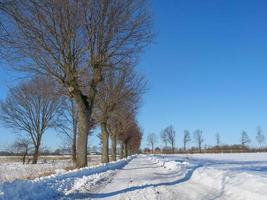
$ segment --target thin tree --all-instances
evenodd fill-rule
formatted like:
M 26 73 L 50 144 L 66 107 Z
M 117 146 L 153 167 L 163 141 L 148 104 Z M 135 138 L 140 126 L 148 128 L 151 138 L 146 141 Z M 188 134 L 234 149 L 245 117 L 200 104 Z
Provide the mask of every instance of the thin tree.
M 58 128 L 60 132 L 64 142 L 64 145 L 68 145 L 66 146 L 71 147 L 72 156 L 72 160 L 75 165 L 76 161 L 76 152 L 77 146 L 76 148 L 77 143 L 78 123 L 78 110 L 73 99 L 67 98 L 66 98 L 62 105 L 64 110 L 64 111 L 60 118 L 59 119 L 58 124 Z
M 244 149 L 251 141 L 246 131 L 242 131 L 241 134 L 241 144 Z
M 183 142 L 184 144 L 184 151 L 186 151 L 187 144 L 191 141 L 190 132 L 188 130 L 184 130 Z
M 19 86 L 12 88 L 4 102 L 3 100 L 0 105 L 1 110 L 0 115 L 1 121 L 4 125 L 17 131 L 21 131 L 26 134 L 26 136 L 31 138 L 31 142 L 33 143 L 34 147 L 34 152 L 33 157 L 32 164 L 36 164 L 38 159 L 41 144 L 43 135 L 48 128 L 55 128 L 57 125 L 57 115 L 61 113 L 61 100 L 58 96 L 51 93 L 53 87 L 52 82 L 48 81 L 43 78 L 35 78 L 27 82 L 23 83 Z
M 199 151 L 201 154 L 202 146 L 202 145 L 204 141 L 203 134 L 202 130 L 198 129 L 194 131 L 194 139 L 198 146 Z
M 163 129 L 160 134 L 161 139 L 165 146 L 166 148 L 168 144 L 168 142 L 166 133 Z
M 217 132 L 215 136 L 216 138 L 216 145 L 219 146 L 220 146 L 221 143 L 220 138 L 220 134 L 218 133 Z
M 173 127 L 174 126 L 169 126 L 165 128 L 163 132 L 165 132 L 167 142 L 171 145 L 172 151 L 172 153 L 174 153 L 175 137 L 175 131 Z
M 27 138 L 20 138 L 12 145 L 12 149 L 15 149 L 17 153 L 22 155 L 22 163 L 25 164 L 26 160 L 26 158 L 29 154 L 30 152 L 33 148 L 31 140 Z
M 258 127 L 257 130 L 256 140 L 261 148 L 262 147 L 262 143 L 263 145 L 265 141 L 265 137 L 263 131 L 261 127 Z
M 79 111 L 79 124 L 77 144 L 77 158 L 76 167 L 83 167 L 87 165 L 87 145 L 88 133 L 90 129 L 89 123 L 91 120 L 92 112 L 99 83 L 104 79 L 104 71 L 112 69 L 119 68 L 123 65 L 134 62 L 142 49 L 151 42 L 152 35 L 151 30 L 151 19 L 149 9 L 146 2 L 142 0 L 138 0 L 134 1 L 130 0 L 119 1 L 115 0 L 107 1 L 70 0 L 46 1 L 29 1 L 11 0 L 12 4 L 2 5 L 0 11 L 10 19 L 3 22 L 9 25 L 11 30 L 6 30 L 11 33 L 5 46 L 14 50 L 20 57 L 17 68 L 23 71 L 41 74 L 45 74 L 59 82 L 62 86 L 67 94 L 74 99 Z M 23 59 L 27 64 L 23 63 Z
M 152 154 L 154 153 L 154 147 L 157 142 L 157 137 L 155 133 L 152 133 L 148 135 L 147 138 L 148 145 L 150 145 L 151 146 Z

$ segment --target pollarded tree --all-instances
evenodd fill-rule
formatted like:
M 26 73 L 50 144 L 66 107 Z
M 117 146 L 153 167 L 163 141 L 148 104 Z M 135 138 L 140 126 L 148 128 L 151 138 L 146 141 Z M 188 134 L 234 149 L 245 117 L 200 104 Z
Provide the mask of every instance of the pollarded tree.
M 188 130 L 184 130 L 183 142 L 184 144 L 184 151 L 186 151 L 186 149 L 187 143 L 191 141 L 190 132 Z
M 163 131 L 165 133 L 166 137 L 166 141 L 169 143 L 170 143 L 172 149 L 172 153 L 174 153 L 175 137 L 175 131 L 173 127 L 174 126 L 170 126 L 166 127 Z
M 61 99 L 57 95 L 53 93 L 54 85 L 51 81 L 49 81 L 45 78 L 38 77 L 33 79 L 28 82 L 25 82 L 16 87 L 10 89 L 9 93 L 5 100 L 1 102 L 1 110 L 0 115 L 1 121 L 4 125 L 17 131 L 21 131 L 26 134 L 27 137 L 31 138 L 31 143 L 32 141 L 34 147 L 34 151 L 32 163 L 36 165 L 38 158 L 43 135 L 48 128 L 55 128 L 57 125 L 57 115 L 60 115 L 62 112 L 61 103 Z
M 133 67 L 124 67 L 123 69 L 117 70 L 107 72 L 106 79 L 102 81 L 99 85 L 98 90 L 99 91 L 96 97 L 95 112 L 95 116 L 97 120 L 100 125 L 101 130 L 102 146 L 102 162 L 106 163 L 109 162 L 109 147 L 109 136 L 111 136 L 112 143 L 115 143 L 112 145 L 114 149 L 116 145 L 116 132 L 115 130 L 117 125 L 113 121 L 113 126 L 107 124 L 112 123 L 113 119 L 112 118 L 116 117 L 116 110 L 120 110 L 124 104 L 129 104 L 138 105 L 140 100 L 140 95 L 143 93 L 145 86 L 144 78 L 135 72 Z M 111 157 L 114 158 L 114 156 Z
M 115 117 L 112 117 L 112 118 L 108 120 L 107 127 L 107 132 L 109 133 L 111 140 L 112 144 L 111 145 L 111 159 L 112 161 L 116 161 L 117 159 L 117 148 L 118 132 L 120 131 L 119 127 L 119 123 Z
M 154 153 L 154 147 L 157 142 L 157 137 L 155 133 L 152 133 L 147 136 L 147 141 L 148 145 L 150 145 L 151 146 L 152 154 Z
M 5 20 L 4 23 L 8 24 L 9 32 L 13 31 L 6 42 L 6 47 L 14 50 L 15 54 L 22 56 L 19 60 L 17 68 L 23 71 L 41 74 L 45 74 L 59 82 L 65 89 L 69 96 L 74 99 L 79 111 L 79 123 L 77 147 L 77 158 L 76 167 L 83 167 L 87 165 L 87 140 L 90 127 L 88 122 L 90 122 L 98 85 L 104 78 L 105 71 L 123 66 L 136 60 L 140 52 L 145 46 L 151 42 L 151 20 L 146 1 L 140 0 L 126 0 L 122 1 L 114 0 L 107 1 L 103 0 L 96 1 L 92 0 L 84 0 L 30 1 L 10 0 L 8 4 L 0 6 L 0 11 L 10 20 Z M 23 59 L 27 64 L 23 63 Z
M 202 145 L 204 141 L 203 134 L 202 130 L 198 129 L 194 131 L 194 139 L 198 146 L 199 151 L 201 154 L 202 146 Z
M 137 109 L 136 105 L 129 103 L 128 106 L 125 103 L 120 109 L 116 110 L 116 117 L 112 119 L 117 121 L 117 126 L 118 130 L 117 135 L 117 139 L 118 139 L 120 143 L 120 147 L 121 151 L 120 154 L 120 158 L 127 157 L 129 152 L 128 153 L 129 147 L 129 143 L 132 137 L 131 132 L 132 128 L 137 126 L 137 123 L 135 118 L 136 114 L 136 109 Z
M 130 155 L 135 154 L 137 154 L 139 151 L 141 145 L 142 135 L 143 137 L 142 131 L 141 131 L 139 126 L 137 125 L 136 127 L 131 130 L 131 138 L 129 142 L 129 148 L 128 150 Z

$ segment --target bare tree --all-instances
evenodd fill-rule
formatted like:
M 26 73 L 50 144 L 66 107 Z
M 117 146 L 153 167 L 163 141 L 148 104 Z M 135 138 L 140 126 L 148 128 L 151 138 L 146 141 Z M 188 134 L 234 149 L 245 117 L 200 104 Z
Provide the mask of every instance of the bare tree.
M 151 146 L 152 154 L 154 153 L 154 147 L 157 142 L 157 137 L 155 133 L 152 133 L 148 135 L 147 138 L 148 145 L 150 145 Z
M 144 78 L 136 73 L 133 68 L 127 67 L 122 68 L 122 69 L 114 71 L 109 71 L 105 77 L 107 78 L 99 84 L 98 92 L 99 90 L 97 97 L 96 95 L 95 114 L 96 118 L 100 125 L 102 137 L 102 162 L 105 163 L 109 162 L 108 149 L 109 151 L 109 136 L 111 136 L 113 146 L 111 147 L 116 148 L 116 133 L 115 129 L 116 123 L 112 118 L 116 117 L 116 110 L 120 110 L 123 104 L 131 104 L 138 105 L 140 100 L 140 95 L 143 93 L 145 86 Z M 110 122 L 113 125 L 109 125 Z M 115 151 L 113 148 L 113 154 Z M 114 158 L 114 155 L 111 157 Z
M 251 140 L 250 139 L 246 131 L 242 131 L 241 134 L 241 144 L 243 148 L 250 143 Z
M 151 42 L 152 35 L 151 30 L 151 20 L 146 1 L 140 0 L 133 1 L 129 0 L 119 1 L 115 0 L 107 1 L 102 0 L 98 1 L 86 0 L 31 1 L 11 0 L 11 4 L 5 5 L 0 8 L 5 15 L 10 19 L 5 21 L 12 29 L 12 33 L 6 45 L 11 48 L 17 53 L 13 55 L 20 55 L 28 64 L 19 65 L 22 61 L 18 62 L 17 68 L 23 71 L 41 74 L 45 74 L 59 82 L 63 87 L 68 95 L 74 99 L 79 111 L 79 123 L 77 147 L 77 158 L 76 167 L 83 167 L 87 165 L 87 141 L 92 112 L 99 83 L 104 79 L 104 71 L 115 68 L 119 68 L 123 65 L 130 63 L 136 60 L 140 52 L 145 46 Z
M 141 143 L 142 135 L 142 134 L 138 125 L 135 119 L 130 117 L 129 116 L 127 124 L 125 127 L 124 132 L 121 132 L 120 139 L 122 139 L 123 143 L 123 149 L 124 157 L 128 157 L 127 156 L 137 152 L 139 149 Z
M 131 134 L 134 134 L 140 130 L 137 124 L 136 117 L 135 119 L 137 108 L 136 104 L 134 104 L 127 102 L 130 104 L 124 104 L 121 108 L 120 106 L 121 109 L 116 110 L 116 118 L 114 118 L 112 119 L 117 121 L 118 132 L 117 133 L 117 139 L 119 140 L 120 144 L 120 158 L 127 157 L 129 153 L 129 144 L 132 139 L 133 135 Z
M 167 127 L 162 131 L 165 132 L 167 142 L 170 143 L 172 149 L 172 153 L 174 153 L 175 137 L 175 131 L 173 127 L 174 126 L 169 126 Z
M 117 139 L 118 141 L 117 135 L 119 131 L 119 124 L 117 120 L 113 118 L 111 118 L 108 122 L 107 126 L 108 132 L 110 135 L 112 144 L 111 151 L 111 159 L 112 161 L 116 161 L 117 159 Z
M 57 118 L 57 114 L 60 114 L 61 108 L 61 102 L 57 95 L 51 93 L 53 87 L 51 82 L 48 81 L 43 78 L 35 78 L 30 81 L 23 83 L 19 86 L 11 89 L 5 101 L 1 101 L 1 110 L 0 114 L 1 122 L 8 127 L 18 131 L 22 131 L 27 134 L 34 146 L 34 153 L 32 163 L 36 164 L 38 159 L 39 151 L 43 135 L 48 128 L 52 128 L 56 127 Z
M 184 130 L 183 142 L 184 144 L 184 151 L 186 151 L 187 143 L 189 143 L 191 141 L 190 132 L 188 130 Z
M 202 145 L 204 141 L 203 134 L 202 130 L 198 129 L 194 131 L 194 139 L 198 146 L 199 151 L 201 154 L 202 146 Z
M 138 125 L 133 129 L 131 131 L 131 138 L 129 142 L 129 153 L 130 155 L 135 154 L 137 154 L 139 151 L 141 145 L 142 135 L 143 137 L 142 131 L 141 131 L 139 126 Z
M 61 135 L 65 144 L 66 145 L 71 148 L 72 156 L 72 160 L 75 165 L 76 161 L 76 152 L 77 146 L 76 148 L 77 143 L 78 125 L 78 120 L 79 122 L 78 115 L 78 110 L 73 99 L 67 97 L 64 102 L 63 101 L 62 108 L 65 110 L 59 119 L 58 124 L 58 126 L 57 126 L 61 134 L 60 133 L 60 137 Z
M 25 138 L 20 138 L 11 146 L 17 151 L 15 152 L 22 155 L 22 163 L 25 164 L 26 160 L 26 158 L 30 152 L 33 148 L 32 143 L 30 140 L 31 139 Z
M 167 135 L 166 133 L 163 129 L 160 134 L 161 139 L 165 146 L 166 148 L 168 144 Z
M 220 134 L 218 133 L 217 132 L 215 136 L 216 138 L 216 145 L 219 146 L 220 146 L 221 143 L 220 138 Z
M 258 126 L 257 131 L 256 139 L 260 147 L 262 147 L 262 145 L 265 141 L 265 137 L 263 131 L 261 127 L 259 127 Z

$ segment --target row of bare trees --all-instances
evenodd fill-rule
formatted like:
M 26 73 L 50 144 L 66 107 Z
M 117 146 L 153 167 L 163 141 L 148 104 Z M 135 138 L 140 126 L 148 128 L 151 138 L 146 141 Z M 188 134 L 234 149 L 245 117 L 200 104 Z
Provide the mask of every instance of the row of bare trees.
M 183 150 L 181 149 L 180 148 L 179 152 L 183 151 L 184 152 L 188 149 L 188 145 L 191 141 L 195 142 L 197 146 L 198 152 L 202 152 L 204 140 L 203 131 L 200 129 L 196 129 L 198 130 L 193 131 L 192 140 L 189 130 L 184 130 L 183 139 Z M 175 131 L 173 127 L 174 126 L 169 126 L 160 132 L 160 137 L 165 149 L 167 150 L 170 144 L 171 148 L 169 152 L 174 153 L 175 151 L 175 136 L 176 138 Z M 243 130 L 240 135 L 240 144 L 239 146 L 244 149 L 247 148 L 248 150 L 248 146 L 251 141 L 246 131 Z M 261 127 L 257 127 L 256 137 L 255 138 L 260 148 L 263 148 L 263 144 L 265 143 L 265 136 Z M 147 136 L 147 142 L 151 149 L 151 152 L 154 153 L 155 146 L 157 142 L 157 135 L 153 133 Z M 221 142 L 221 138 L 219 133 L 215 133 L 216 144 L 215 148 L 219 148 L 223 146 Z M 157 148 L 158 150 L 159 152 L 159 148 Z M 234 145 L 237 146 L 239 145 Z
M 165 146 L 164 148 L 168 148 L 168 144 L 172 145 L 171 146 L 171 153 L 175 153 L 175 143 L 176 133 L 173 127 L 173 126 L 170 125 L 161 131 L 160 136 L 160 137 L 162 141 Z M 195 130 L 193 134 L 193 138 L 197 145 L 199 150 L 199 152 L 201 152 L 204 139 L 202 130 L 198 129 L 196 130 Z M 148 135 L 147 140 L 148 144 L 151 146 L 152 152 L 153 154 L 155 144 L 157 143 L 157 138 L 156 134 L 152 133 L 153 134 Z M 184 150 L 185 151 L 186 151 L 188 143 L 191 142 L 191 138 L 190 133 L 188 130 L 184 130 L 183 140 Z
M 107 149 L 109 137 L 118 138 L 124 146 L 124 154 L 126 155 L 135 148 L 133 144 L 138 144 L 141 135 L 135 117 L 139 97 L 138 93 L 144 88 L 138 84 L 141 78 L 136 75 L 133 69 L 142 49 L 150 43 L 152 37 L 150 12 L 147 3 L 142 0 L 101 0 L 97 1 L 91 0 L 53 0 L 37 1 L 27 0 L 23 1 L 17 0 L 0 0 L 1 28 L 3 25 L 5 35 L 1 39 L 1 53 L 5 55 L 10 65 L 23 72 L 44 77 L 54 83 L 54 91 L 56 87 L 60 95 L 69 97 L 75 106 L 78 121 L 73 129 L 77 133 L 76 157 L 76 168 L 87 166 L 87 150 L 88 136 L 92 127 L 93 117 L 101 127 L 102 157 L 102 162 L 108 162 Z M 45 120 L 45 127 L 38 127 L 38 131 L 44 131 L 46 127 L 53 126 Z M 39 143 L 37 137 L 36 144 L 36 150 Z M 76 139 L 73 131 L 73 140 Z M 136 139 L 138 143 L 132 143 Z

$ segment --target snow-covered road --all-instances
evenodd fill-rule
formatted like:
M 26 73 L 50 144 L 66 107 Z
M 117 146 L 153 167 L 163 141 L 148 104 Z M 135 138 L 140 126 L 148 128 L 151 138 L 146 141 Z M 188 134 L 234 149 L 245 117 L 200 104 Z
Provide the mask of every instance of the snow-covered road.
M 139 156 L 133 160 L 126 166 L 115 174 L 111 182 L 102 188 L 98 191 L 89 195 L 93 199 L 122 199 L 120 200 L 127 199 L 170 199 L 168 198 L 176 199 L 176 197 L 172 191 L 167 189 L 170 187 L 186 181 L 191 177 L 193 171 L 197 166 L 192 167 L 182 164 L 179 169 L 171 170 L 164 167 L 164 163 L 159 162 L 156 160 L 151 160 L 144 156 Z
M 17 181 L 9 183 L 0 183 L 0 199 L 19 199 L 23 200 L 40 199 L 62 199 L 66 200 L 75 199 L 87 199 L 142 200 L 142 199 L 151 200 L 161 199 L 164 200 L 208 200 L 216 199 L 229 200 L 267 200 L 267 153 L 252 153 L 250 154 L 221 154 L 177 155 L 142 155 L 130 157 L 130 158 L 106 165 L 101 165 L 95 168 L 88 168 L 63 174 L 30 181 Z

